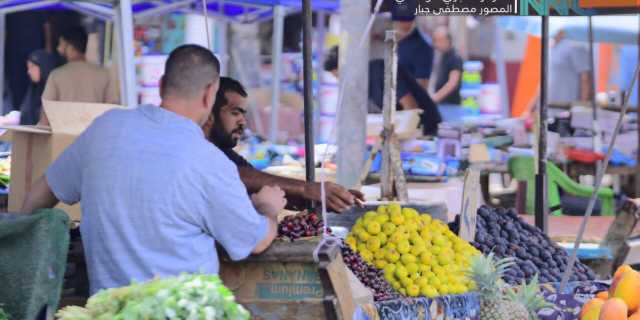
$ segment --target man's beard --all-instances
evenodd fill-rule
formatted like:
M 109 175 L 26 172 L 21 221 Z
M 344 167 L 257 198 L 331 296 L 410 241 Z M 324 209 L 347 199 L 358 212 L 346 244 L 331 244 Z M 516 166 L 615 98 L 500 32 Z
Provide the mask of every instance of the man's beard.
M 215 125 L 220 122 L 215 122 L 212 128 L 211 131 L 211 141 L 217 146 L 222 149 L 229 149 L 234 148 L 237 144 L 237 140 L 233 138 L 233 133 L 238 132 L 242 133 L 242 128 L 237 128 L 230 134 L 224 131 L 221 125 Z

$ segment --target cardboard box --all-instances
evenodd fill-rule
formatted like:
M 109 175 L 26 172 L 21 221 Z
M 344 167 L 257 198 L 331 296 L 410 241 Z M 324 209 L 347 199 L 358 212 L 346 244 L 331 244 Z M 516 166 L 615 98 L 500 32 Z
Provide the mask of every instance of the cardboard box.
M 23 204 L 24 198 L 30 190 L 33 183 L 43 175 L 48 167 L 75 139 L 81 133 L 89 126 L 94 119 L 108 110 L 121 107 L 116 105 L 85 103 L 80 103 L 49 101 L 43 101 L 43 107 L 51 127 L 33 126 L 4 126 L 0 128 L 9 130 L 13 135 L 12 139 L 11 182 L 8 208 L 9 212 L 19 212 Z M 81 214 L 79 204 L 71 206 L 61 204 L 57 207 L 68 213 L 72 220 L 79 221 Z

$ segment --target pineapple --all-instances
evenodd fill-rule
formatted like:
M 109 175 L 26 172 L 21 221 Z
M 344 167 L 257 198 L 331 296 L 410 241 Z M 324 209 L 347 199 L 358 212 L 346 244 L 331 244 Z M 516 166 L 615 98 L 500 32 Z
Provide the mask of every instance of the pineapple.
M 480 320 L 514 320 L 514 315 L 513 310 L 517 309 L 516 304 L 505 300 L 503 295 L 503 291 L 506 285 L 502 278 L 503 273 L 514 264 L 513 258 L 508 258 L 496 260 L 493 253 L 490 253 L 486 256 L 478 255 L 473 258 L 470 266 L 469 275 L 476 285 L 480 298 Z
M 537 295 L 539 289 L 537 275 L 529 285 L 523 283 L 519 290 L 509 289 L 506 287 L 506 283 L 502 280 L 502 276 L 506 270 L 514 264 L 514 258 L 495 259 L 493 253 L 489 253 L 487 256 L 479 255 L 474 257 L 470 266 L 469 275 L 476 285 L 480 298 L 480 320 L 523 320 L 536 319 L 535 312 L 541 308 L 546 307 L 546 304 L 542 298 Z
M 528 285 L 524 280 L 518 288 L 509 288 L 506 293 L 509 300 L 523 307 L 526 312 L 526 316 L 522 319 L 537 319 L 537 312 L 541 309 L 549 307 L 553 305 L 545 300 L 539 293 L 539 285 L 538 276 L 537 273 Z

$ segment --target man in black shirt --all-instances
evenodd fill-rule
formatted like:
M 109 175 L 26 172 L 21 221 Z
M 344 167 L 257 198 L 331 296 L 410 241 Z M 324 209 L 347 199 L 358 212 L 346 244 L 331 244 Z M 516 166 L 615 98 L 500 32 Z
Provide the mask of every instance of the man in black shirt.
M 431 44 L 427 41 L 419 29 L 415 25 L 415 18 L 416 0 L 405 0 L 400 3 L 395 1 L 392 12 L 393 27 L 396 32 L 396 36 L 398 41 L 398 65 L 404 68 L 420 85 L 426 92 L 428 89 L 428 84 L 432 71 L 434 54 L 434 50 Z
M 432 98 L 436 103 L 443 104 L 452 104 L 459 105 L 461 102 L 460 89 L 463 66 L 462 58 L 458 55 L 452 45 L 452 40 L 449 31 L 444 27 L 439 27 L 434 33 L 434 44 L 437 50 L 441 55 L 437 69 L 435 90 L 436 91 Z
M 246 125 L 246 101 L 247 93 L 242 85 L 237 81 L 228 77 L 220 77 L 220 85 L 212 111 L 212 116 L 210 120 L 203 128 L 207 138 L 219 148 L 232 161 L 237 165 L 240 177 L 250 193 L 258 192 L 263 186 L 272 185 L 278 186 L 285 191 L 289 208 L 299 209 L 304 206 L 306 200 L 321 201 L 320 183 L 307 183 L 303 181 L 268 174 L 253 168 L 251 164 L 233 150 L 242 136 Z M 348 190 L 334 183 L 326 182 L 325 187 L 328 210 L 336 212 L 344 211 L 356 203 L 356 199 L 364 200 L 363 194 L 356 190 Z

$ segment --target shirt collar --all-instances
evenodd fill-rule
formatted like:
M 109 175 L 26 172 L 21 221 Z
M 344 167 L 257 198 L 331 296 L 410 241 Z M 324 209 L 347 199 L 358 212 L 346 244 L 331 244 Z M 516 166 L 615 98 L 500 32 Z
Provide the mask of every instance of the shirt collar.
M 161 107 L 153 105 L 144 105 L 137 108 L 141 113 L 152 121 L 156 123 L 167 125 L 175 127 L 183 128 L 194 133 L 201 137 L 204 137 L 204 134 L 202 130 L 194 121 L 176 113 Z

